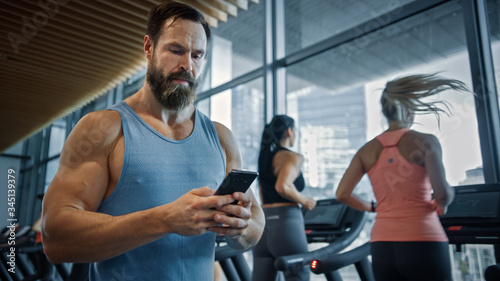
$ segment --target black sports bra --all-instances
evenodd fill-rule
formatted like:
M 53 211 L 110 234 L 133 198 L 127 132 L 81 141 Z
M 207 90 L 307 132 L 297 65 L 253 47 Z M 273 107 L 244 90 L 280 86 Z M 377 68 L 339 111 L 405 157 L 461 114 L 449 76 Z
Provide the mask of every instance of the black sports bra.
M 286 199 L 279 195 L 276 190 L 275 186 L 277 179 L 277 177 L 273 175 L 269 176 L 259 176 L 259 179 L 261 187 L 261 191 L 263 202 L 261 203 L 266 204 L 272 203 L 293 202 Z M 297 190 L 300 192 L 305 188 L 305 181 L 302 173 L 301 173 L 293 182 Z M 278 151 L 282 150 L 286 150 L 286 148 L 278 148 L 274 153 L 273 158 Z

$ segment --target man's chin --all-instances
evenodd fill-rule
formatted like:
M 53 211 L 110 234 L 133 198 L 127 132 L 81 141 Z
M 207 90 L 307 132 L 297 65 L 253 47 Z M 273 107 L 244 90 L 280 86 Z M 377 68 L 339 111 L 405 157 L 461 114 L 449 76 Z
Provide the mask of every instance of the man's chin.
M 162 106 L 166 109 L 176 111 L 181 111 L 194 104 L 196 98 L 196 94 L 193 90 L 189 85 L 182 85 L 178 84 L 174 87 L 164 91 L 160 95 L 160 93 L 155 94 L 155 96 Z

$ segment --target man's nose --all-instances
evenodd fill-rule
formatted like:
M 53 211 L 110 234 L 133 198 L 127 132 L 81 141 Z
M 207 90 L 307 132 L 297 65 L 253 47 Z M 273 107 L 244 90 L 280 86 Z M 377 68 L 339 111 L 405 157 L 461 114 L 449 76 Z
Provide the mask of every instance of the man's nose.
M 187 54 L 183 55 L 179 64 L 179 66 L 182 70 L 190 72 L 192 72 L 193 68 L 192 66 L 192 62 L 191 55 L 190 54 Z

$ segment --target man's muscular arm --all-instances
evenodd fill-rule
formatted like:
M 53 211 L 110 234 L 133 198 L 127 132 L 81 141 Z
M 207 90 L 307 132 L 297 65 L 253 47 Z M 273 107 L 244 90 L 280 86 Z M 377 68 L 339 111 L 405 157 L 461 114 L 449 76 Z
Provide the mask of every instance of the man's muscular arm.
M 214 216 L 214 220 L 219 223 L 227 225 L 227 227 L 211 227 L 207 229 L 220 234 L 225 234 L 227 238 L 227 244 L 233 248 L 243 250 L 255 245 L 259 240 L 263 232 L 265 224 L 264 214 L 255 197 L 251 189 L 245 193 L 235 192 L 232 197 L 239 201 L 238 205 L 227 204 L 216 209 L 227 214 L 219 213 Z M 242 165 L 242 159 L 235 139 L 231 131 L 226 127 L 219 123 L 214 122 L 224 154 L 226 158 L 226 174 L 232 169 L 241 169 Z
M 116 217 L 96 212 L 105 196 L 110 180 L 109 157 L 122 135 L 120 115 L 113 111 L 100 111 L 91 113 L 81 119 L 68 137 L 61 154 L 59 168 L 44 197 L 42 216 L 42 235 L 45 252 L 52 263 L 71 262 L 93 262 L 108 259 L 155 240 L 169 233 L 177 233 L 181 235 L 197 235 L 206 232 L 206 228 L 220 224 L 212 219 L 217 211 L 211 209 L 233 202 L 232 196 L 211 196 L 215 192 L 208 187 L 192 190 L 172 203 L 150 209 Z

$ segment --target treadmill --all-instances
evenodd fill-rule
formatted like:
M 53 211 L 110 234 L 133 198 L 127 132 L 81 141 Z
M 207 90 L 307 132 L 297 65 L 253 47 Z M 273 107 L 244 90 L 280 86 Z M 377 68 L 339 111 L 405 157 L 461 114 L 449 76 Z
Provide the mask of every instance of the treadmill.
M 447 213 L 439 217 L 449 239 L 451 244 L 455 244 L 459 247 L 463 244 L 487 244 L 500 245 L 500 183 L 494 184 L 484 184 L 461 186 L 454 187 L 455 191 L 455 197 L 452 203 L 448 207 Z
M 304 210 L 304 219 L 307 238 L 309 243 L 326 242 L 328 245 L 317 250 L 306 253 L 279 257 L 275 262 L 275 267 L 281 271 L 289 270 L 298 267 L 310 267 L 313 272 L 317 274 L 324 274 L 328 281 L 338 281 L 342 280 L 338 269 L 351 264 L 354 264 L 362 281 L 369 281 L 374 280 L 368 256 L 370 253 L 370 246 L 368 242 L 363 245 L 345 253 L 340 253 L 356 239 L 363 228 L 367 220 L 367 213 L 351 208 L 346 205 L 339 202 L 335 199 L 325 199 L 317 201 L 316 207 L 310 211 Z
M 457 251 L 461 251 L 462 245 L 467 244 L 492 244 L 494 247 L 496 264 L 490 265 L 485 271 L 484 275 L 486 280 L 500 280 L 500 183 L 492 184 L 480 184 L 454 187 L 455 191 L 455 197 L 452 203 L 448 207 L 447 213 L 439 217 L 451 244 L 457 245 Z
M 225 243 L 226 241 L 224 236 L 219 236 L 219 234 L 216 238 L 215 261 L 218 261 L 220 264 L 227 281 L 250 281 L 252 273 L 250 268 L 243 254 L 247 251 L 251 250 L 251 248 L 246 250 L 237 250 L 232 248 Z

